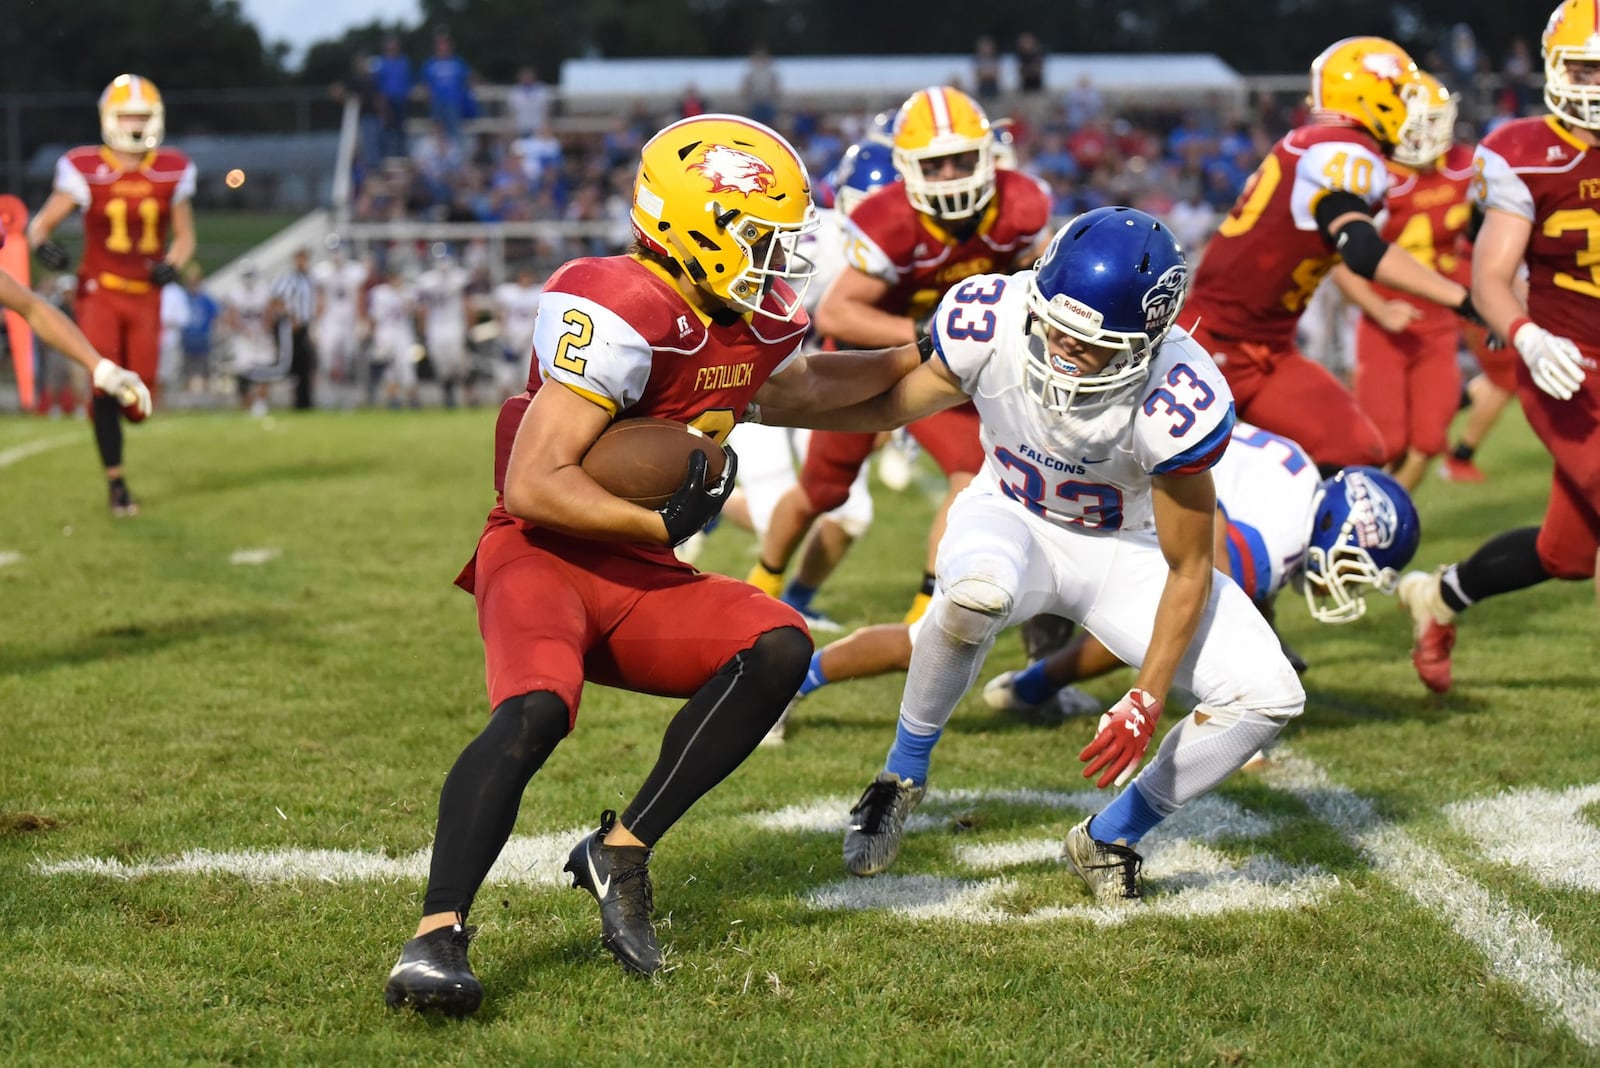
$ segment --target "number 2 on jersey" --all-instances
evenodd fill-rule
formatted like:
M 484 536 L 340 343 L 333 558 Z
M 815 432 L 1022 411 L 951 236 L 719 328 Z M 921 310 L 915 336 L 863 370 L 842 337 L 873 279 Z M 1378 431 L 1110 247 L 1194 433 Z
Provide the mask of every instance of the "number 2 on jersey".
M 579 375 L 584 373 L 587 363 L 586 359 L 575 354 L 570 350 L 586 348 L 593 339 L 594 325 L 589 315 L 578 309 L 570 309 L 562 315 L 562 321 L 575 328 L 563 334 L 560 338 L 551 362 L 555 367 Z

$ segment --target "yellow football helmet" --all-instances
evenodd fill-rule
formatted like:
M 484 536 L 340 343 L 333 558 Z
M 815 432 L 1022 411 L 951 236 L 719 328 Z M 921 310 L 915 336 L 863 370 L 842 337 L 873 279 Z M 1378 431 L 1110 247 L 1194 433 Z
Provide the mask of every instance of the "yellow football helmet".
M 947 87 L 933 87 L 917 91 L 904 103 L 895 117 L 893 158 L 914 207 L 920 212 L 951 221 L 970 218 L 983 210 L 995 193 L 995 134 L 981 106 L 960 90 Z M 952 169 L 966 172 L 953 176 L 942 176 Z
M 1395 161 L 1410 167 L 1424 167 L 1432 164 L 1446 153 L 1454 143 L 1458 109 L 1454 95 L 1434 76 L 1426 72 L 1420 72 L 1423 95 L 1420 104 L 1410 107 L 1392 155 Z
M 791 320 L 801 308 L 801 298 L 816 268 L 798 249 L 801 238 L 819 225 L 806 168 L 798 154 L 781 135 L 752 119 L 726 114 L 705 114 L 678 121 L 661 130 L 642 147 L 630 218 L 635 236 L 644 247 L 675 262 L 695 284 L 725 303 Z M 788 280 L 794 295 L 762 304 L 779 278 Z
M 1368 130 L 1383 146 L 1396 146 L 1412 106 L 1421 109 L 1423 102 L 1420 72 L 1411 57 L 1398 45 L 1379 37 L 1349 37 L 1332 44 L 1315 59 L 1311 67 L 1311 108 L 1319 115 L 1341 118 Z
M 1568 63 L 1600 64 L 1600 4 L 1595 0 L 1565 0 L 1552 13 L 1542 36 L 1542 49 L 1545 67 L 1545 85 L 1544 96 L 1547 107 L 1561 119 L 1590 130 L 1600 130 L 1600 77 L 1591 72 L 1584 81 L 1574 81 Z
M 157 148 L 164 137 L 164 107 L 160 93 L 152 82 L 137 75 L 123 74 L 116 77 L 101 94 L 98 105 L 104 144 L 115 150 L 133 153 L 141 153 Z

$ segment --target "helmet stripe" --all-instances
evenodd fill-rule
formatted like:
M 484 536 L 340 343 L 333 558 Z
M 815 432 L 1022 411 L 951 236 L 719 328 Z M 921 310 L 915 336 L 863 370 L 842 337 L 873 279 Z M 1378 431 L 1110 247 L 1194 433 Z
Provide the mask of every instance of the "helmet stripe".
M 939 87 L 928 93 L 928 97 L 936 130 L 940 134 L 953 133 L 952 115 L 946 87 Z

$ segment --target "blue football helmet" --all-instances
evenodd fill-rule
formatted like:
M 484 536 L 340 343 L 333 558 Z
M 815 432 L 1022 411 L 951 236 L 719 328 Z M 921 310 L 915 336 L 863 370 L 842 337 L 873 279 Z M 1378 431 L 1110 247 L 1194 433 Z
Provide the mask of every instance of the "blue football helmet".
M 1030 319 L 1025 369 L 1030 394 L 1050 411 L 1067 412 L 1079 395 L 1116 391 L 1146 376 L 1151 358 L 1171 328 L 1188 293 L 1189 271 L 1183 251 L 1173 233 L 1155 217 L 1131 207 L 1109 206 L 1088 211 L 1071 220 L 1055 234 L 1028 283 Z M 1080 341 L 1119 351 L 1102 370 L 1089 374 L 1050 352 L 1045 340 L 1050 329 Z
M 1304 590 L 1312 617 L 1323 623 L 1345 623 L 1360 618 L 1366 610 L 1362 586 L 1372 586 L 1386 593 L 1392 592 L 1402 570 L 1414 556 L 1420 539 L 1420 519 L 1407 491 L 1390 476 L 1373 467 L 1351 466 L 1321 483 L 1313 500 L 1312 523 L 1304 570 Z
M 848 216 L 862 199 L 882 186 L 899 179 L 894 166 L 892 144 L 867 139 L 850 147 L 829 177 L 828 182 L 834 191 L 836 209 Z

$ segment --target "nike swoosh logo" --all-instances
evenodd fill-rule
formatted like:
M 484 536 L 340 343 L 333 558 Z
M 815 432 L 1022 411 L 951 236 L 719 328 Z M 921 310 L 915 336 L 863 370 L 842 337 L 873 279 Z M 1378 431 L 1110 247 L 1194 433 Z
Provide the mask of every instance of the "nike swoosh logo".
M 1081 457 L 1081 462 L 1087 465 L 1099 464 L 1101 463 L 1108 462 L 1109 458 L 1092 459 L 1085 457 Z
M 608 895 L 610 884 L 609 874 L 604 880 L 600 879 L 599 874 L 593 862 L 593 839 L 586 846 L 585 857 L 588 867 L 591 881 L 595 888 L 598 897 L 603 898 Z

